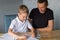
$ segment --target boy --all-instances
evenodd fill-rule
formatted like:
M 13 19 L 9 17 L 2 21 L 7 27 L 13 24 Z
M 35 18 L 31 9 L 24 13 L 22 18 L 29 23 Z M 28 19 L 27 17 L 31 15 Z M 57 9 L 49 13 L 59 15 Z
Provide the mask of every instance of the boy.
M 8 34 L 14 37 L 18 40 L 26 40 L 26 36 L 24 35 L 20 35 L 22 36 L 17 35 L 17 33 L 25 33 L 29 30 L 27 29 L 29 28 L 31 32 L 30 33 L 33 38 L 34 36 L 34 29 L 33 28 L 27 19 L 28 13 L 29 13 L 28 9 L 25 5 L 21 5 L 18 10 L 18 16 L 12 21 L 8 31 Z

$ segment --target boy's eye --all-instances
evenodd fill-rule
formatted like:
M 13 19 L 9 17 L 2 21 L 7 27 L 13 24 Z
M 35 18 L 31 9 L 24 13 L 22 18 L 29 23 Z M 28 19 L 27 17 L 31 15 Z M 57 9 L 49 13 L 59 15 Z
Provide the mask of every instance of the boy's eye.
M 25 16 L 22 18 L 27 18 Z

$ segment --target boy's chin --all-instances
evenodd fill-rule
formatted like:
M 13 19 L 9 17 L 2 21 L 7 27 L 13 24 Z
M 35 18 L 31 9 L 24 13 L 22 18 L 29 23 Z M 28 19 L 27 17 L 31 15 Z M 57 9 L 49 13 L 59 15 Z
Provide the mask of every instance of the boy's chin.
M 24 21 L 26 20 L 21 20 Z

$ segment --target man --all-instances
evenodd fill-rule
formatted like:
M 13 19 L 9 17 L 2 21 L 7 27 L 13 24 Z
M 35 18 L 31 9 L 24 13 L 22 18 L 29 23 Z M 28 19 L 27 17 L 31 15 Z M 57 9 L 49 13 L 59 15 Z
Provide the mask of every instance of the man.
M 30 13 L 29 18 L 32 22 L 33 27 L 37 30 L 41 32 L 51 32 L 53 28 L 54 24 L 54 20 L 53 11 L 51 9 L 47 8 L 48 4 L 48 1 L 46 0 L 38 0 L 37 3 L 37 8 L 32 9 L 32 11 Z

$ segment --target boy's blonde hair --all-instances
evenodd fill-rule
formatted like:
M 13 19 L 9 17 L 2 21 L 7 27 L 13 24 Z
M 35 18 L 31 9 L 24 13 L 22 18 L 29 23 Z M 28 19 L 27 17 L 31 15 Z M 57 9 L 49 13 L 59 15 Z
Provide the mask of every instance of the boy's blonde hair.
M 18 14 L 20 10 L 22 10 L 28 14 L 29 12 L 29 11 L 26 5 L 20 5 L 18 9 Z

